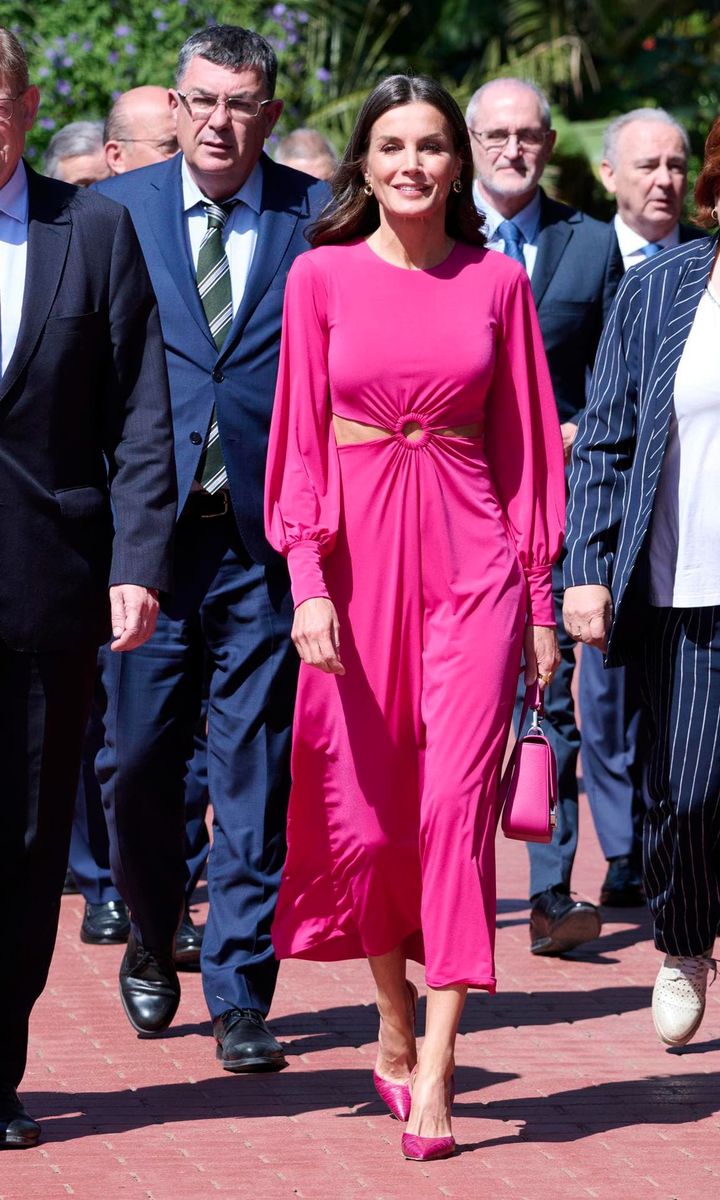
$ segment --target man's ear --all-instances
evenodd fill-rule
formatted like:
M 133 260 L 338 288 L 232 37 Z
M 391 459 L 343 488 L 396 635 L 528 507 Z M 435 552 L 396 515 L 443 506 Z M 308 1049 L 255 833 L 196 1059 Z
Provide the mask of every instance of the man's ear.
M 603 159 L 599 167 L 599 172 L 601 180 L 607 192 L 613 195 L 616 195 L 615 173 L 614 168 L 608 160 Z
M 40 92 L 36 85 L 30 85 L 22 95 L 21 98 L 24 128 L 26 132 L 31 129 L 35 121 L 40 102 Z

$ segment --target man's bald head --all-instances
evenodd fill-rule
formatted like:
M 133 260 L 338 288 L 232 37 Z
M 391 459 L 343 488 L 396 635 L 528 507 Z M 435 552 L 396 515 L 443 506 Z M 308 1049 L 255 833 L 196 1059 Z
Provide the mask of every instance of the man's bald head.
M 113 174 L 121 174 L 140 167 L 163 161 L 177 152 L 178 148 L 175 127 L 175 111 L 170 107 L 168 90 L 159 86 L 146 85 L 132 89 L 122 94 L 115 102 L 107 118 L 105 126 L 105 151 L 108 165 Z

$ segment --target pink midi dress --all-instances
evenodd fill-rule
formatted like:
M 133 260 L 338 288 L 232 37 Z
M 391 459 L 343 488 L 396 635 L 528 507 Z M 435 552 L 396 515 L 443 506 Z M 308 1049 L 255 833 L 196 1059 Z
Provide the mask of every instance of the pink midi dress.
M 387 953 L 398 946 L 425 966 L 429 986 L 464 984 L 494 992 L 496 787 L 516 692 L 525 622 L 554 625 L 550 569 L 561 547 L 564 518 L 564 469 L 558 419 L 527 275 L 503 255 L 458 242 L 441 266 L 416 272 L 390 265 L 361 241 L 311 250 L 297 259 L 288 275 L 281 352 L 266 483 L 266 529 L 270 542 L 287 557 L 296 606 L 311 597 L 330 597 L 338 611 L 344 677 L 301 664 L 294 730 L 287 855 L 272 934 L 276 955 L 328 961 Z M 392 432 L 358 444 L 335 445 L 332 414 Z M 478 422 L 482 437 L 444 436 L 438 431 Z M 411 422 L 422 426 L 417 441 L 402 433 Z

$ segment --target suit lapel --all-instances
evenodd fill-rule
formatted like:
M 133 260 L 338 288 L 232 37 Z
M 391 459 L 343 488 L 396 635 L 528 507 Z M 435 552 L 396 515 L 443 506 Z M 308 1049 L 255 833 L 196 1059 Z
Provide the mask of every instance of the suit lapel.
M 537 253 L 531 281 L 531 288 L 537 307 L 540 303 L 554 275 L 561 257 L 572 235 L 572 229 L 563 213 L 563 221 L 552 221 L 552 204 L 541 191 L 541 206 L 540 231 L 538 236 Z
M 159 249 L 169 273 L 183 302 L 208 345 L 215 352 L 216 348 L 209 329 L 207 319 L 201 303 L 187 247 L 181 171 L 182 155 L 177 155 L 171 161 L 164 179 L 158 183 L 153 183 L 149 203 L 148 219 Z
M 263 171 L 263 189 L 257 241 L 244 293 L 221 353 L 221 359 L 228 358 L 237 344 L 244 328 L 253 312 L 275 278 L 299 219 L 304 213 L 299 207 L 296 211 L 288 210 L 287 201 L 278 185 L 275 175 L 276 167 L 264 154 L 261 160 Z
M 4 399 L 22 372 L 41 334 L 59 286 L 70 242 L 72 225 L 67 195 L 26 166 L 29 193 L 27 258 L 22 310 L 17 342 L 11 359 L 0 383 L 0 402 Z

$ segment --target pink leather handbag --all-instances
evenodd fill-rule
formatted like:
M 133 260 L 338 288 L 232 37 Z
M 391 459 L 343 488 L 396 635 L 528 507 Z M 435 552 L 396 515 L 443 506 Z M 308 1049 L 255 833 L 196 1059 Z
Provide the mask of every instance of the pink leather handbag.
M 522 733 L 528 712 L 532 709 L 532 723 L 525 736 L 519 736 L 499 785 L 498 808 L 502 813 L 501 822 L 503 833 L 508 838 L 541 843 L 550 843 L 557 820 L 557 767 L 554 753 L 541 727 L 544 711 L 541 691 L 537 682 L 526 688 L 519 728 Z

